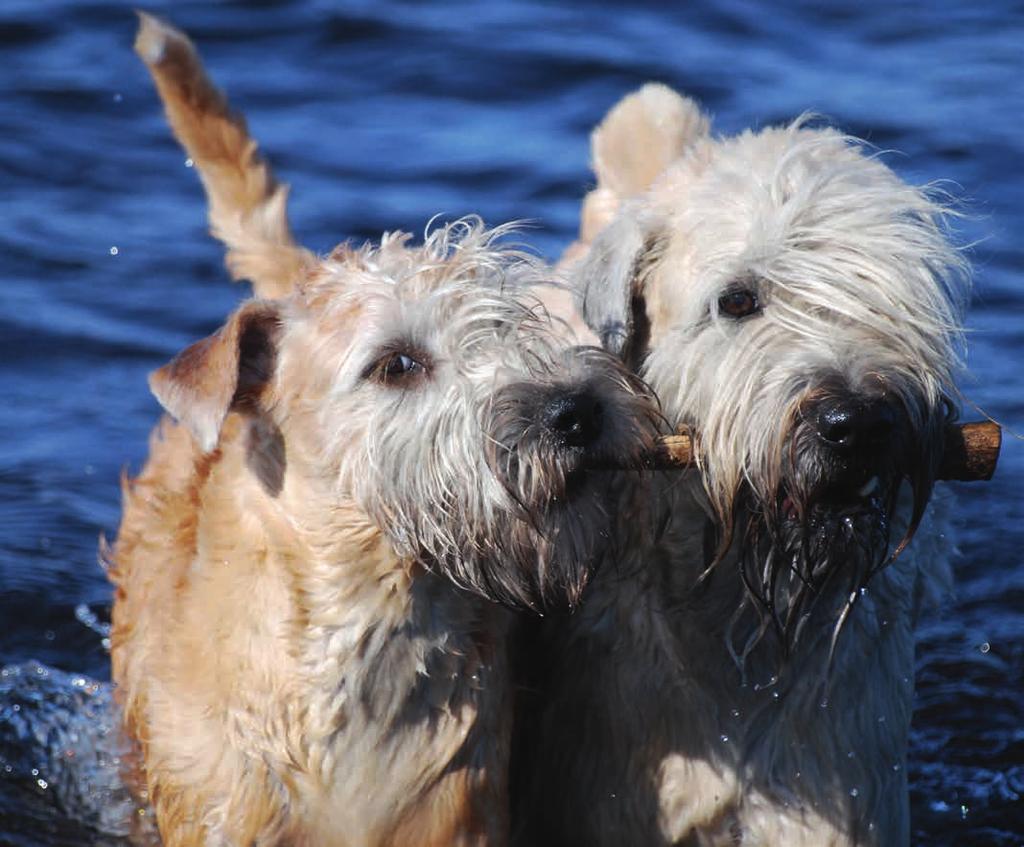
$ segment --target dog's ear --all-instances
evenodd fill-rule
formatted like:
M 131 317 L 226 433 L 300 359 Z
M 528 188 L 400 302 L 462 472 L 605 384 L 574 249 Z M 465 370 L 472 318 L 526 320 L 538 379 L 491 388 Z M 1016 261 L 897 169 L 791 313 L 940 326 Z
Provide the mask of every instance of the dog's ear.
M 170 362 L 150 375 L 149 386 L 164 409 L 188 427 L 205 453 L 216 447 L 222 425 L 230 410 L 256 407 L 262 390 L 270 381 L 276 366 L 278 337 L 281 324 L 279 306 L 268 301 L 249 301 L 233 313 L 226 324 L 214 334 L 188 347 Z
M 659 226 L 631 200 L 644 194 L 670 165 L 710 133 L 710 122 L 694 101 L 661 84 L 651 83 L 620 100 L 591 135 L 592 164 L 599 185 L 587 195 L 582 209 L 579 241 L 570 250 L 570 270 L 581 313 L 589 327 L 601 338 L 603 346 L 636 370 L 647 351 L 650 328 L 644 295 L 645 269 L 661 242 Z M 587 250 L 583 260 L 574 258 Z
M 645 192 L 660 174 L 687 149 L 709 133 L 710 122 L 694 101 L 661 84 L 649 83 L 621 100 L 613 107 L 591 135 L 592 166 L 600 188 L 606 189 L 621 200 Z
M 576 295 L 578 309 L 590 329 L 599 337 L 604 348 L 619 357 L 634 370 L 638 369 L 648 349 L 650 326 L 645 297 L 646 268 L 657 254 L 660 228 L 640 214 L 638 209 L 627 207 L 596 238 L 585 258 L 570 270 L 572 288 Z

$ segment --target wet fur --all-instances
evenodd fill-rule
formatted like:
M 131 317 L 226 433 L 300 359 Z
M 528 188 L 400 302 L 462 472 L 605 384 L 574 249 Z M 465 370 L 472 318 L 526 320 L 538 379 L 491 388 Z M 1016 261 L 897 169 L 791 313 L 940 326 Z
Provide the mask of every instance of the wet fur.
M 942 426 L 957 413 L 954 378 L 960 363 L 960 325 L 967 294 L 967 267 L 945 234 L 946 209 L 932 192 L 908 186 L 858 142 L 808 120 L 729 138 L 713 138 L 697 105 L 662 86 L 648 86 L 613 108 L 592 139 L 599 184 L 585 204 L 580 238 L 563 259 L 575 281 L 580 312 L 607 349 L 617 352 L 655 388 L 672 423 L 694 427 L 699 470 L 664 480 L 662 498 L 673 514 L 664 534 L 618 564 L 632 579 L 613 580 L 604 571 L 589 587 L 579 616 L 550 624 L 536 652 L 545 659 L 537 696 L 540 731 L 532 735 L 517 805 L 522 844 L 893 845 L 909 842 L 906 754 L 914 671 L 913 627 L 922 606 L 950 585 L 948 497 L 933 486 Z M 897 417 L 900 448 L 875 469 L 882 479 L 877 495 L 858 506 L 849 525 L 831 500 L 864 482 L 821 448 L 809 409 L 829 394 L 885 398 Z M 738 287 L 758 292 L 763 312 L 735 321 L 718 311 L 717 298 Z M 641 161 L 623 149 L 648 150 L 657 162 Z
M 281 192 L 182 34 L 143 14 L 139 49 L 153 71 L 176 133 L 195 160 L 209 195 L 215 233 L 227 242 L 229 265 L 272 298 L 244 302 L 215 334 L 194 344 L 151 376 L 151 388 L 169 414 L 151 438 L 149 458 L 139 477 L 123 481 L 124 511 L 117 541 L 106 554 L 116 589 L 112 636 L 113 676 L 130 733 L 140 744 L 145 781 L 165 845 L 502 845 L 508 839 L 508 762 L 513 700 L 508 656 L 512 607 L 570 606 L 609 546 L 608 533 L 594 530 L 632 490 L 612 475 L 586 473 L 587 450 L 570 450 L 546 433 L 508 425 L 519 416 L 532 419 L 548 393 L 587 390 L 604 404 L 605 425 L 592 453 L 630 465 L 652 444 L 658 412 L 644 386 L 602 351 L 568 348 L 529 291 L 551 277 L 539 264 L 494 242 L 504 233 L 469 219 L 435 229 L 415 248 L 406 234 L 386 234 L 378 245 L 339 248 L 317 261 L 290 241 Z M 396 352 L 413 357 L 423 366 L 403 376 L 380 375 Z

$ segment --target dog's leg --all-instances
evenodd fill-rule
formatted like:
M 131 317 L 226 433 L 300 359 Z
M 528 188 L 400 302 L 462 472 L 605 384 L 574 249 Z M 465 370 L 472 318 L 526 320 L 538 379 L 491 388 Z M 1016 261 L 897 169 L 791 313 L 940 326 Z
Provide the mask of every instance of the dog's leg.
M 148 67 L 154 79 L 172 129 L 199 171 L 209 200 L 209 218 L 213 235 L 227 245 L 226 263 L 235 279 L 250 279 L 258 297 L 276 297 L 287 293 L 311 262 L 311 254 L 294 242 L 286 215 L 287 186 L 277 183 L 266 161 L 258 154 L 256 142 L 249 136 L 244 119 L 230 110 L 226 99 L 207 76 L 196 50 L 186 35 L 154 17 L 140 12 L 140 25 L 134 48 Z

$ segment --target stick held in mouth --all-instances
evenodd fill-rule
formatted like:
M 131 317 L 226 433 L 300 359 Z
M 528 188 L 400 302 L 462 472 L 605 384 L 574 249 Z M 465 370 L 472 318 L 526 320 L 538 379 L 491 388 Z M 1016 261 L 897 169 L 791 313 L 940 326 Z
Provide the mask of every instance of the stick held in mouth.
M 1001 445 L 1001 426 L 991 421 L 950 424 L 946 430 L 944 452 L 937 479 L 952 481 L 986 481 L 991 479 L 996 467 Z M 656 451 L 651 455 L 648 467 L 658 470 L 682 469 L 693 464 L 693 446 L 691 433 L 683 427 L 677 434 L 662 437 Z
M 982 421 L 949 426 L 946 431 L 944 454 L 938 475 L 938 479 L 964 481 L 987 481 L 991 479 L 996 468 L 1001 445 L 1001 426 L 991 421 Z

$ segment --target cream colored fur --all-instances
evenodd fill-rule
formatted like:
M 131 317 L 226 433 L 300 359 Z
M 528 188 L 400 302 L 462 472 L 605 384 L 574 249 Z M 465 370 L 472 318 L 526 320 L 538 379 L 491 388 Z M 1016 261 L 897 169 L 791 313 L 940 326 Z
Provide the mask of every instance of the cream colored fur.
M 523 845 L 901 845 L 909 842 L 906 758 L 914 673 L 913 627 L 923 603 L 948 590 L 952 552 L 946 492 L 937 490 L 909 548 L 857 590 L 877 561 L 825 548 L 809 564 L 832 574 L 832 581 L 796 600 L 803 588 L 786 562 L 740 559 L 745 533 L 788 508 L 781 495 L 789 490 L 813 508 L 814 481 L 824 470 L 808 410 L 823 393 L 881 392 L 906 413 L 911 467 L 930 467 L 948 405 L 955 409 L 960 327 L 967 289 L 966 265 L 946 239 L 943 208 L 929 192 L 906 185 L 859 143 L 802 119 L 789 126 L 714 139 L 692 102 L 660 87 L 646 87 L 614 108 L 593 136 L 597 186 L 584 204 L 581 238 L 562 259 L 572 274 L 582 316 L 607 347 L 623 356 L 656 389 L 671 423 L 691 425 L 697 434 L 699 471 L 665 480 L 663 497 L 674 515 L 665 533 L 599 575 L 572 621 L 550 623 L 538 654 L 544 657 L 537 733 L 519 823 Z M 930 491 L 926 481 L 914 495 L 908 483 L 894 490 L 890 551 L 912 527 L 915 505 Z M 724 313 L 720 298 L 733 291 L 753 291 L 760 303 L 752 316 L 736 321 Z M 755 583 L 767 575 L 778 609 L 760 609 L 740 575 L 741 566 Z M 793 611 L 793 629 L 776 634 L 773 615 Z
M 359 249 L 345 245 L 317 260 L 290 239 L 280 190 L 236 117 L 212 86 L 186 36 L 143 14 L 138 47 L 152 69 L 175 131 L 195 160 L 210 199 L 214 232 L 227 243 L 229 265 L 268 298 L 246 301 L 215 334 L 192 345 L 151 376 L 151 388 L 169 414 L 151 438 L 149 459 L 137 479 L 125 480 L 123 521 L 108 557 L 116 592 L 112 636 L 113 676 L 129 730 L 141 747 L 142 773 L 167 847 L 501 845 L 508 841 L 508 765 L 513 696 L 508 659 L 512 607 L 567 606 L 577 601 L 591 569 L 614 544 L 603 518 L 620 507 L 638 514 L 645 500 L 609 475 L 578 477 L 592 453 L 617 466 L 636 463 L 655 436 L 656 408 L 641 383 L 601 350 L 569 348 L 529 291 L 551 280 L 541 265 L 494 243 L 503 233 L 469 219 L 434 229 L 417 248 L 399 232 Z M 552 416 L 565 398 L 588 398 L 602 414 L 577 408 L 589 439 L 570 445 Z
M 135 44 L 136 51 L 150 69 L 164 105 L 168 121 L 199 172 L 209 199 L 209 219 L 213 235 L 228 246 L 227 264 L 235 279 L 250 279 L 258 296 L 273 297 L 287 292 L 313 263 L 313 256 L 294 242 L 286 216 L 287 186 L 278 184 L 249 136 L 244 119 L 231 111 L 224 97 L 210 82 L 188 38 L 151 15 L 139 12 L 140 25 Z

